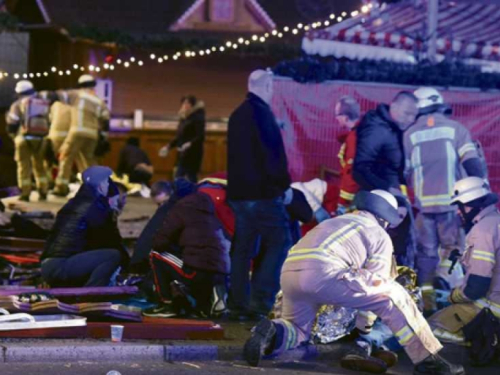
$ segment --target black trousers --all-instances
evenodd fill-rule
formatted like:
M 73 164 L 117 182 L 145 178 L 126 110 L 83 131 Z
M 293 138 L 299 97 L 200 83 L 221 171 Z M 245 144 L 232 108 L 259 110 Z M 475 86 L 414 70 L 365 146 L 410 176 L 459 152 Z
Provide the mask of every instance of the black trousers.
M 188 288 L 189 294 L 196 300 L 196 309 L 204 311 L 210 311 L 212 294 L 214 286 L 224 280 L 224 276 L 220 274 L 191 268 L 185 265 L 182 260 L 169 253 L 160 253 L 152 251 L 150 255 L 151 266 L 153 271 L 156 289 L 161 302 L 170 302 L 173 298 L 170 285 L 172 281 L 178 281 L 183 283 Z

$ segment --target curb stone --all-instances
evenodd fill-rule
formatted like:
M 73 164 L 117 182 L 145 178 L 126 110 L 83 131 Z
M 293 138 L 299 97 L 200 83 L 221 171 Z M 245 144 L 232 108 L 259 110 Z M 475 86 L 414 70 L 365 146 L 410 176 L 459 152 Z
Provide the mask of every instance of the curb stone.
M 4 358 L 4 362 L 11 363 L 18 362 L 41 362 L 52 362 L 75 361 L 87 360 L 96 361 L 134 361 L 138 360 L 149 361 L 164 361 L 165 355 L 165 349 L 163 345 L 87 345 L 83 346 L 52 346 L 48 347 L 40 346 L 33 347 L 17 346 L 11 346 L 6 349 Z
M 102 362 L 119 361 L 123 362 L 140 361 L 170 362 L 197 361 L 237 361 L 242 360 L 242 346 L 227 346 L 195 344 L 189 345 L 182 344 L 158 345 L 152 345 L 128 343 L 115 344 L 57 345 L 48 346 L 40 345 L 29 346 L 21 345 L 0 345 L 3 354 L 0 362 L 15 363 L 41 363 L 52 362 L 91 361 Z M 315 359 L 325 361 L 335 361 L 340 359 L 346 348 L 346 343 L 336 343 L 328 345 L 310 345 L 285 352 L 278 359 L 286 361 L 305 361 Z M 446 346 L 443 352 L 445 357 L 463 358 L 468 356 L 466 347 L 453 346 Z

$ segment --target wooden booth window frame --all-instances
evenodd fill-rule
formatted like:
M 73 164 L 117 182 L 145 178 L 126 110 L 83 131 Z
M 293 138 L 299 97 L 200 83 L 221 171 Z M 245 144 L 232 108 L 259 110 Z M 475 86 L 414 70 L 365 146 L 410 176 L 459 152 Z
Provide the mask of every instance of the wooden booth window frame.
M 210 0 L 210 19 L 212 22 L 225 23 L 230 23 L 234 22 L 235 16 L 235 0 Z

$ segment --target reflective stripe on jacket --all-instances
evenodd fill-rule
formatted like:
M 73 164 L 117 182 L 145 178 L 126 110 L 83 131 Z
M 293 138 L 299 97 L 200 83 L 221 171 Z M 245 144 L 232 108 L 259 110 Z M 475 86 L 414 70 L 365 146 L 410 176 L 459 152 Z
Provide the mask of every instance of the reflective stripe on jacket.
M 427 115 L 420 116 L 415 124 L 404 133 L 404 145 L 406 164 L 406 173 L 415 192 L 416 205 L 422 212 L 431 213 L 448 212 L 456 209 L 450 204 L 454 184 L 461 176 L 460 164 L 471 158 L 478 157 L 477 151 L 471 140 L 469 131 L 459 123 L 448 118 L 439 112 Z
M 379 225 L 374 216 L 367 212 L 360 211 L 344 215 L 324 221 L 312 230 L 291 249 L 282 271 L 292 270 L 309 269 L 329 267 L 337 270 L 350 269 L 366 269 L 385 278 L 390 278 L 393 248 L 390 238 L 383 228 Z
M 475 304 L 480 307 L 490 307 L 493 312 L 500 317 L 500 214 L 495 206 L 493 205 L 484 209 L 475 219 L 476 223 L 466 237 L 466 249 L 462 259 L 462 264 L 467 272 L 461 289 L 464 290 L 471 275 L 475 275 L 487 278 L 491 278 L 491 285 L 486 297 L 475 301 Z

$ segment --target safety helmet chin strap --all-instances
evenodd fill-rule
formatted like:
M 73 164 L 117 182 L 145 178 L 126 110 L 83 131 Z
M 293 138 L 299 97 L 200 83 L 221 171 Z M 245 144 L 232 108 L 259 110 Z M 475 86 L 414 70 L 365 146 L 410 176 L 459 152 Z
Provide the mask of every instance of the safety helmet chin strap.
M 375 216 L 375 217 L 377 221 L 382 228 L 386 230 L 389 228 L 389 222 L 376 215 Z
M 467 206 L 462 203 L 459 203 L 458 206 L 460 211 L 462 215 L 461 216 L 463 226 L 466 233 L 467 233 L 471 230 L 474 225 L 473 219 L 480 213 L 483 208 L 484 207 L 474 207 L 471 211 L 467 213 L 465 207 Z

